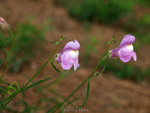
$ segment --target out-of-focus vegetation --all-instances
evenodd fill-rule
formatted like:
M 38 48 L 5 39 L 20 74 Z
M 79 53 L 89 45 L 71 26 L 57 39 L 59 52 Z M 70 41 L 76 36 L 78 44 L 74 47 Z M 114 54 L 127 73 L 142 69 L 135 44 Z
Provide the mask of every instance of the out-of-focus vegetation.
M 115 26 L 122 28 L 133 35 L 134 35 L 138 38 L 143 42 L 146 43 L 150 43 L 150 35 L 149 31 L 150 25 L 150 14 L 142 14 L 144 15 L 140 18 L 138 18 L 136 10 L 135 6 L 136 7 L 143 7 L 142 10 L 145 7 L 148 8 L 150 3 L 149 0 L 144 0 L 146 1 L 140 0 L 134 0 L 130 1 L 122 0 L 123 1 L 115 0 L 57 0 L 58 4 L 60 4 L 64 6 L 68 11 L 71 16 L 75 18 L 79 21 L 87 23 L 93 21 L 97 21 L 101 23 L 109 25 L 113 25 L 113 27 L 117 27 Z M 89 28 L 89 23 L 88 26 Z
M 120 2 L 117 1 L 119 0 L 107 0 L 109 1 L 103 0 L 68 0 L 59 0 L 59 3 L 65 6 L 67 9 L 70 15 L 71 15 L 76 18 L 76 19 L 80 21 L 84 21 L 97 20 L 104 23 L 109 24 L 113 22 L 116 22 L 121 16 L 126 14 L 127 13 L 131 12 L 133 9 L 133 3 L 128 1 L 124 0 Z
M 97 53 L 97 49 L 94 47 L 98 44 L 99 40 L 92 36 L 91 36 L 87 38 L 89 39 L 85 42 L 87 43 L 83 43 L 84 48 L 84 52 L 83 56 L 84 54 L 83 59 L 83 63 L 84 67 L 87 67 L 88 62 L 91 58 L 91 55 L 89 54 L 94 53 L 96 54 Z
M 44 41 L 44 37 L 45 31 L 47 29 L 41 28 L 43 29 L 39 29 L 35 26 L 29 23 L 25 23 L 23 24 L 18 24 L 18 25 L 15 36 L 15 43 L 13 49 L 13 54 L 11 58 L 10 59 L 9 67 L 9 71 L 20 71 L 22 64 L 30 60 L 35 53 L 36 48 L 37 49 L 39 49 L 43 46 L 41 46 L 42 43 L 40 42 Z M 11 47 L 12 42 L 13 38 L 11 36 L 13 35 L 7 35 L 6 32 L 4 32 L 0 31 L 0 52 L 2 52 L 3 53 L 1 57 L 2 57 L 0 61 L 0 66 L 3 66 L 3 64 L 5 60 L 5 58 L 7 58 L 8 49 L 12 48 Z
M 150 79 L 150 68 L 148 67 L 145 69 L 141 69 L 141 68 L 137 66 L 133 66 L 128 64 L 124 64 L 121 62 L 117 60 L 113 61 L 111 60 L 107 60 L 107 64 L 106 62 L 107 65 L 105 70 L 110 72 L 114 74 L 117 78 L 122 79 L 128 79 L 139 82 L 145 79 Z

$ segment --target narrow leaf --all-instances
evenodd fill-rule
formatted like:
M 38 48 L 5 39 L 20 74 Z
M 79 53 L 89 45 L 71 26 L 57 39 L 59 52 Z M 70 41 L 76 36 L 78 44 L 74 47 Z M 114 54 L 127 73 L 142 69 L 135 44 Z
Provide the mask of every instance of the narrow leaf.
M 60 113 L 63 113 L 64 109 L 64 107 L 62 105 Z
M 52 78 L 47 78 L 42 80 L 41 80 L 34 83 L 25 88 L 24 90 L 26 90 L 39 84 L 51 79 Z
M 104 46 L 108 44 L 108 42 L 106 42 L 105 41 Z
M 53 41 L 49 43 L 53 44 L 56 43 L 58 45 L 59 42 L 57 41 Z
M 62 95 L 51 89 L 50 91 L 57 96 L 62 99 L 65 100 L 65 96 L 64 98 Z M 71 103 L 72 102 L 68 101 L 66 102 L 70 103 L 72 107 L 74 108 L 76 107 L 72 104 Z
M 117 43 L 115 42 L 117 41 L 113 40 L 114 43 Z
M 103 73 L 104 72 L 106 68 L 106 64 L 105 64 L 101 72 L 102 75 Z
M 82 108 L 86 103 L 88 99 L 90 90 L 90 81 L 88 81 L 87 87 L 87 91 L 85 99 L 82 105 L 78 107 Z
M 67 38 L 65 37 L 63 37 L 62 34 L 60 40 L 62 41 Z
M 56 105 L 47 111 L 46 113 L 51 113 L 51 110 L 52 112 L 55 108 L 60 107 L 60 104 L 58 104 Z
M 0 89 L 0 91 L 1 96 L 0 100 L 4 98 L 4 96 L 3 91 L 2 93 Z
M 55 97 L 47 97 L 43 99 L 42 98 L 42 102 L 49 101 L 57 102 L 59 100 Z
M 12 95 L 8 97 L 1 101 L 0 102 L 0 107 L 7 101 L 12 97 Z
M 58 72 L 60 72 L 52 62 L 50 62 L 53 68 Z
M 81 99 L 79 98 L 77 98 L 67 103 L 64 107 L 64 108 L 76 101 Z

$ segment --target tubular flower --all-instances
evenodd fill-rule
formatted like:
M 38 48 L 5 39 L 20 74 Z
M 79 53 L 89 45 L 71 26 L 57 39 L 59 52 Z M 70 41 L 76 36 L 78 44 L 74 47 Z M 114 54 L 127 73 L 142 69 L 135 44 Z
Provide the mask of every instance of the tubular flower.
M 56 61 L 61 64 L 61 65 L 64 70 L 69 70 L 73 65 L 74 67 L 74 71 L 80 66 L 78 62 L 79 53 L 78 49 L 80 48 L 80 45 L 78 41 L 76 40 L 72 41 L 71 41 L 66 44 L 61 53 L 57 54 Z
M 132 44 L 135 40 L 135 37 L 129 34 L 128 34 L 126 35 L 125 35 L 118 48 L 112 49 L 110 52 L 110 57 L 114 58 L 118 58 L 119 57 L 122 62 L 126 62 L 125 63 L 130 61 L 133 56 L 134 61 L 138 60 L 137 59 L 137 56 L 135 52 L 132 50 L 134 49 Z
M 0 27 L 5 30 L 9 28 L 9 24 L 6 22 L 4 18 L 0 17 Z

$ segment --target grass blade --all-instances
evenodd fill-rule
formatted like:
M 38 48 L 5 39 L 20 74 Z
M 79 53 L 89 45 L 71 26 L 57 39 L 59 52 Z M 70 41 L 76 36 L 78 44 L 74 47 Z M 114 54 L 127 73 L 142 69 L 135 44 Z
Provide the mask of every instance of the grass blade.
M 52 62 L 50 62 L 53 68 L 58 72 L 60 72 Z
M 56 105 L 47 111 L 46 113 L 52 113 L 52 112 L 55 108 L 60 107 L 60 104 L 58 104 Z
M 81 99 L 79 98 L 77 98 L 67 103 L 64 107 L 64 108 L 76 101 Z
M 0 107 L 3 106 L 4 103 L 10 99 L 13 95 L 10 96 L 1 101 L 0 102 Z
M 42 80 L 41 80 L 30 85 L 23 90 L 26 90 L 39 84 L 51 79 L 52 78 L 47 78 Z
M 90 81 L 88 81 L 87 87 L 87 91 L 85 99 L 82 105 L 78 107 L 82 108 L 86 103 L 88 99 L 90 90 Z

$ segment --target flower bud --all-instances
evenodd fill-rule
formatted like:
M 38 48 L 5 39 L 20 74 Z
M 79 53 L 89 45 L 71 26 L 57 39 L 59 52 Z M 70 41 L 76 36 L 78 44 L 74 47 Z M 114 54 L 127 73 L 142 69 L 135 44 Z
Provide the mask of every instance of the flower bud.
M 0 27 L 4 30 L 5 30 L 9 28 L 9 24 L 6 22 L 4 18 L 0 17 Z

